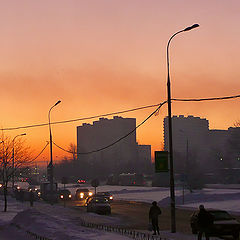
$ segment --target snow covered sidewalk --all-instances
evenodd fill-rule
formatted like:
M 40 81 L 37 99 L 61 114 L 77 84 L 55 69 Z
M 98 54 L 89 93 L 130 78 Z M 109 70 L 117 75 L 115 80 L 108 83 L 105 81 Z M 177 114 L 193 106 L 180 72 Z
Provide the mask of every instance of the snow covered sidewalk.
M 128 236 L 137 237 L 133 239 L 148 239 L 149 232 L 144 230 L 142 231 L 126 230 L 122 229 L 123 232 L 119 231 L 121 228 L 117 228 L 117 226 L 121 226 L 121 220 L 116 217 L 110 216 L 103 216 L 91 213 L 87 213 L 83 211 L 76 211 L 75 209 L 65 208 L 62 206 L 56 205 L 52 206 L 42 202 L 35 202 L 33 208 L 30 208 L 28 202 L 22 203 L 15 200 L 16 199 L 9 198 L 9 212 L 5 213 L 1 212 L 0 220 L 2 231 L 0 228 L 0 240 L 25 240 L 36 239 L 37 236 L 52 240 L 130 240 Z M 189 235 L 178 233 L 161 232 L 160 234 L 161 238 L 158 237 L 154 238 L 150 237 L 150 239 L 175 240 L 196 240 L 196 235 Z M 88 223 L 95 222 L 91 225 L 86 224 L 87 227 L 81 226 L 82 222 Z M 104 227 L 103 230 L 96 229 L 104 225 L 111 226 L 110 228 Z M 3 201 L 0 200 L 0 209 L 3 209 Z M 117 233 L 109 232 L 114 229 Z M 120 233 L 124 234 L 129 236 L 120 235 Z

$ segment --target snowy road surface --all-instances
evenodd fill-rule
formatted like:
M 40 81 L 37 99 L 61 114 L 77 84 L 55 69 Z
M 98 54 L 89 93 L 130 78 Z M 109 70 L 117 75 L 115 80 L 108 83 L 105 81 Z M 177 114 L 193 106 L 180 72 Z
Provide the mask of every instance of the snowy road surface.
M 34 204 L 34 209 L 30 210 L 28 203 L 22 203 L 18 202 L 14 199 L 9 198 L 9 207 L 7 213 L 1 212 L 0 215 L 0 226 L 2 226 L 0 230 L 0 240 L 27 240 L 33 238 L 26 234 L 26 230 L 30 230 L 35 233 L 49 237 L 55 240 L 66 240 L 70 239 L 73 240 L 77 239 L 82 240 L 88 239 L 89 240 L 120 240 L 129 239 L 127 237 L 110 233 L 82 227 L 79 224 L 79 212 L 68 208 L 64 208 L 61 206 L 52 206 L 47 204 L 37 203 Z M 181 188 L 176 191 L 176 203 L 178 207 L 183 207 L 197 208 L 199 204 L 203 204 L 207 207 L 224 209 L 235 213 L 240 214 L 240 205 L 238 204 L 240 197 L 240 189 L 204 189 L 200 191 L 195 191 L 193 194 L 185 193 L 185 205 L 182 204 Z M 158 201 L 160 205 L 165 206 L 169 204 L 169 189 L 165 188 L 137 187 L 109 186 L 100 186 L 97 191 L 111 191 L 114 195 L 114 199 L 132 200 L 151 203 L 154 199 Z M 93 219 L 102 223 L 111 224 L 121 224 L 121 220 L 119 218 L 110 216 L 105 217 L 86 213 L 81 213 L 81 216 L 89 221 Z M 168 232 L 161 232 L 162 236 L 169 239 L 180 240 L 195 240 L 197 236 L 189 235 L 184 235 L 180 233 L 172 234 Z M 21 230 L 9 225 L 11 219 L 13 223 L 21 225 Z M 3 202 L 0 195 L 0 209 L 3 209 Z M 21 211 L 25 211 L 16 216 L 15 219 L 14 216 Z M 76 188 L 70 189 L 74 192 Z M 30 212 L 35 210 L 35 212 Z

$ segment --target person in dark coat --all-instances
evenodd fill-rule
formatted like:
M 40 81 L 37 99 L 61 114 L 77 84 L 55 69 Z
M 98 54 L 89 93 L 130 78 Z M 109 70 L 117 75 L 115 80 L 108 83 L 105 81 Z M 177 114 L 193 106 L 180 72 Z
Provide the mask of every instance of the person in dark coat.
M 205 235 L 206 240 L 209 240 L 209 230 L 211 226 L 213 223 L 214 218 L 204 207 L 204 205 L 200 205 L 199 208 L 199 212 L 197 216 L 197 220 L 199 228 L 198 236 L 198 240 L 201 240 L 202 238 L 203 232 Z
M 31 208 L 32 207 L 33 207 L 34 198 L 34 194 L 33 191 L 30 191 L 29 195 L 30 193 L 29 199 Z
M 152 201 L 152 205 L 149 211 L 149 220 L 150 222 L 151 220 L 154 233 L 152 234 L 156 235 L 156 231 L 159 235 L 158 217 L 161 213 L 161 211 L 159 207 L 158 208 L 157 203 L 155 200 L 153 203 Z

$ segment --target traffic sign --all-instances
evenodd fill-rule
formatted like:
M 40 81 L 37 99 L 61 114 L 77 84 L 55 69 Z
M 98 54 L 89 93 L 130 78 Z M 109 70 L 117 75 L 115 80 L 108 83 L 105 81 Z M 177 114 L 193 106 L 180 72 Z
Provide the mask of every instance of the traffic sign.
M 168 166 L 168 151 L 155 151 L 155 171 L 156 173 L 163 172 L 167 172 L 169 171 Z

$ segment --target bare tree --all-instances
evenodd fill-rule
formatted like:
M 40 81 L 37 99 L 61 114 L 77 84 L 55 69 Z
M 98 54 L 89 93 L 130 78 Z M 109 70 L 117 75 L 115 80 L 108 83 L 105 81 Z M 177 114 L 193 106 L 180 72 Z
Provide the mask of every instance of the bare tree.
M 238 120 L 234 122 L 234 127 L 240 127 L 240 120 Z
M 72 159 L 73 161 L 77 160 L 77 148 L 76 144 L 72 143 L 70 143 L 68 151 L 69 150 L 72 154 Z
M 17 169 L 28 165 L 32 162 L 32 159 L 30 155 L 30 147 L 26 146 L 25 142 L 20 139 L 17 140 L 13 143 L 13 140 L 8 136 L 2 134 L 1 140 L 0 142 L 2 146 L 1 145 L 0 152 L 0 178 L 2 182 L 2 185 L 4 197 L 4 212 L 8 211 L 7 210 L 7 200 L 8 184 L 10 180 L 14 176 Z M 14 143 L 14 167 L 13 164 L 13 145 Z

